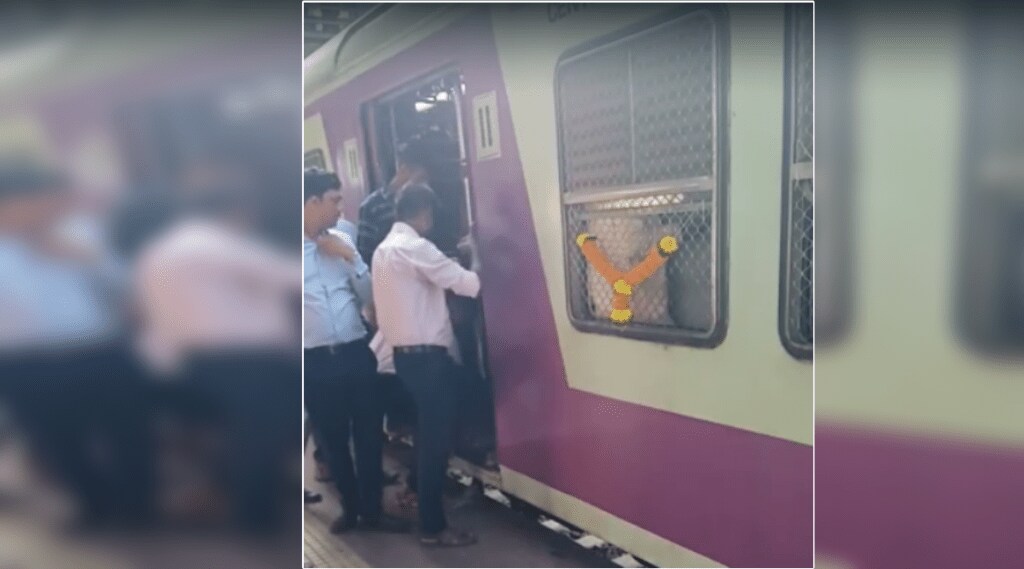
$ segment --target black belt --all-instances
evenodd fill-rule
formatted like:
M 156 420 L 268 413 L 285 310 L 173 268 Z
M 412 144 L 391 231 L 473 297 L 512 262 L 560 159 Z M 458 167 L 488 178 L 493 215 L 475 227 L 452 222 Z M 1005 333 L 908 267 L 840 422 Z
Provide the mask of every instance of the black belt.
M 316 356 L 329 354 L 334 355 L 365 343 L 366 339 L 361 339 L 350 342 L 328 345 L 305 349 L 304 352 L 306 356 Z
M 443 346 L 433 345 L 425 345 L 399 346 L 393 348 L 395 354 L 419 354 L 442 353 L 447 353 L 447 348 Z

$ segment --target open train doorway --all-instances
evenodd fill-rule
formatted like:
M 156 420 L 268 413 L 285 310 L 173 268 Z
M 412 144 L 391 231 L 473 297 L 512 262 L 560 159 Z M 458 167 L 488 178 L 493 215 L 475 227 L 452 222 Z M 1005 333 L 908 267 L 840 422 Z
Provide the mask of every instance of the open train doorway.
M 465 90 L 461 74 L 458 70 L 449 69 L 418 80 L 364 105 L 362 115 L 371 165 L 370 174 L 373 187 L 381 187 L 393 178 L 397 169 L 397 147 L 415 136 L 425 140 L 431 150 L 429 184 L 437 195 L 439 203 L 433 232 L 428 237 L 448 256 L 459 259 L 463 266 L 468 266 L 469 259 L 461 258 L 456 245 L 463 237 L 474 234 L 473 198 L 463 126 L 462 100 Z M 459 395 L 456 455 L 479 467 L 497 469 L 493 387 L 487 366 L 484 318 L 479 299 L 468 299 L 449 294 L 448 300 L 462 373 Z

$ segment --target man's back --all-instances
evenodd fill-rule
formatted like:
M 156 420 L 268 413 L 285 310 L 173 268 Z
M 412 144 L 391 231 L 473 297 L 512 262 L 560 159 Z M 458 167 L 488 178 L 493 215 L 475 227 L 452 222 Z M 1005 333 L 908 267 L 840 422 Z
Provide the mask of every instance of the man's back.
M 254 237 L 242 234 L 213 221 L 183 220 L 153 241 L 141 252 L 136 270 L 137 293 L 144 317 L 143 347 L 156 365 L 171 365 L 188 350 L 199 348 L 222 348 L 226 346 L 286 346 L 292 341 L 294 319 L 288 299 L 302 285 L 297 276 L 300 263 Z
M 373 259 L 372 270 L 378 325 L 388 342 L 395 347 L 425 344 L 449 347 L 454 339 L 445 297 L 445 290 L 450 289 L 457 294 L 465 296 L 476 296 L 480 286 L 478 277 L 441 253 L 434 244 L 419 236 L 413 228 L 403 222 L 396 222 L 392 230 L 381 243 Z

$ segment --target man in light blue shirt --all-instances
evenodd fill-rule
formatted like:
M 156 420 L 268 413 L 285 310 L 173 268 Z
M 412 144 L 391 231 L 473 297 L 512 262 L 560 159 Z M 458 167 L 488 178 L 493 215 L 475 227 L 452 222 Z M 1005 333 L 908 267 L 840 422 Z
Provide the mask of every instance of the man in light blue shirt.
M 372 303 L 372 284 L 369 273 L 369 268 L 356 251 L 354 243 L 348 235 L 336 229 L 328 229 L 314 238 L 304 236 L 303 245 L 304 267 L 304 345 L 306 349 L 347 343 L 366 338 L 367 331 L 361 318 L 361 310 Z
M 146 412 L 146 391 L 123 341 L 125 331 L 116 299 L 106 298 L 107 281 L 99 257 L 93 259 L 57 230 L 74 205 L 63 178 L 48 168 L 20 158 L 7 160 L 0 156 L 0 402 L 11 411 L 33 449 L 44 461 L 46 468 L 74 499 L 79 523 L 135 527 L 153 514 L 153 467 Z M 91 450 L 98 444 L 105 450 L 101 459 Z
M 306 408 L 323 444 L 322 450 L 341 498 L 343 514 L 329 526 L 332 533 L 340 533 L 359 528 L 374 531 L 408 531 L 409 524 L 382 513 L 382 411 L 376 388 L 376 359 L 369 347 L 366 328 L 361 318 L 361 310 L 372 302 L 370 272 L 348 235 L 334 229 L 339 217 L 340 183 L 334 174 L 310 169 L 305 175 L 303 220 L 304 228 L 304 339 Z M 355 458 L 349 450 L 350 438 Z

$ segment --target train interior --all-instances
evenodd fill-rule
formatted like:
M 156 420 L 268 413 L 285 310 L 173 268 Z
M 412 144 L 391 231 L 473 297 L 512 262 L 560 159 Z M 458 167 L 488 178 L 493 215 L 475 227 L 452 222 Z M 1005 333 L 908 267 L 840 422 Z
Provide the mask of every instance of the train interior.
M 381 187 L 395 176 L 398 145 L 416 135 L 428 140 L 433 151 L 429 184 L 438 196 L 439 208 L 435 215 L 435 230 L 429 238 L 443 251 L 468 267 L 468 259 L 461 257 L 455 244 L 473 231 L 473 201 L 465 141 L 463 137 L 461 106 L 464 87 L 459 71 L 449 71 L 411 84 L 364 105 L 362 115 L 364 130 L 367 134 L 370 182 L 373 188 Z M 480 300 L 449 295 L 449 305 L 461 363 L 456 451 L 457 456 L 479 467 L 497 469 L 492 380 L 487 368 L 485 330 Z

